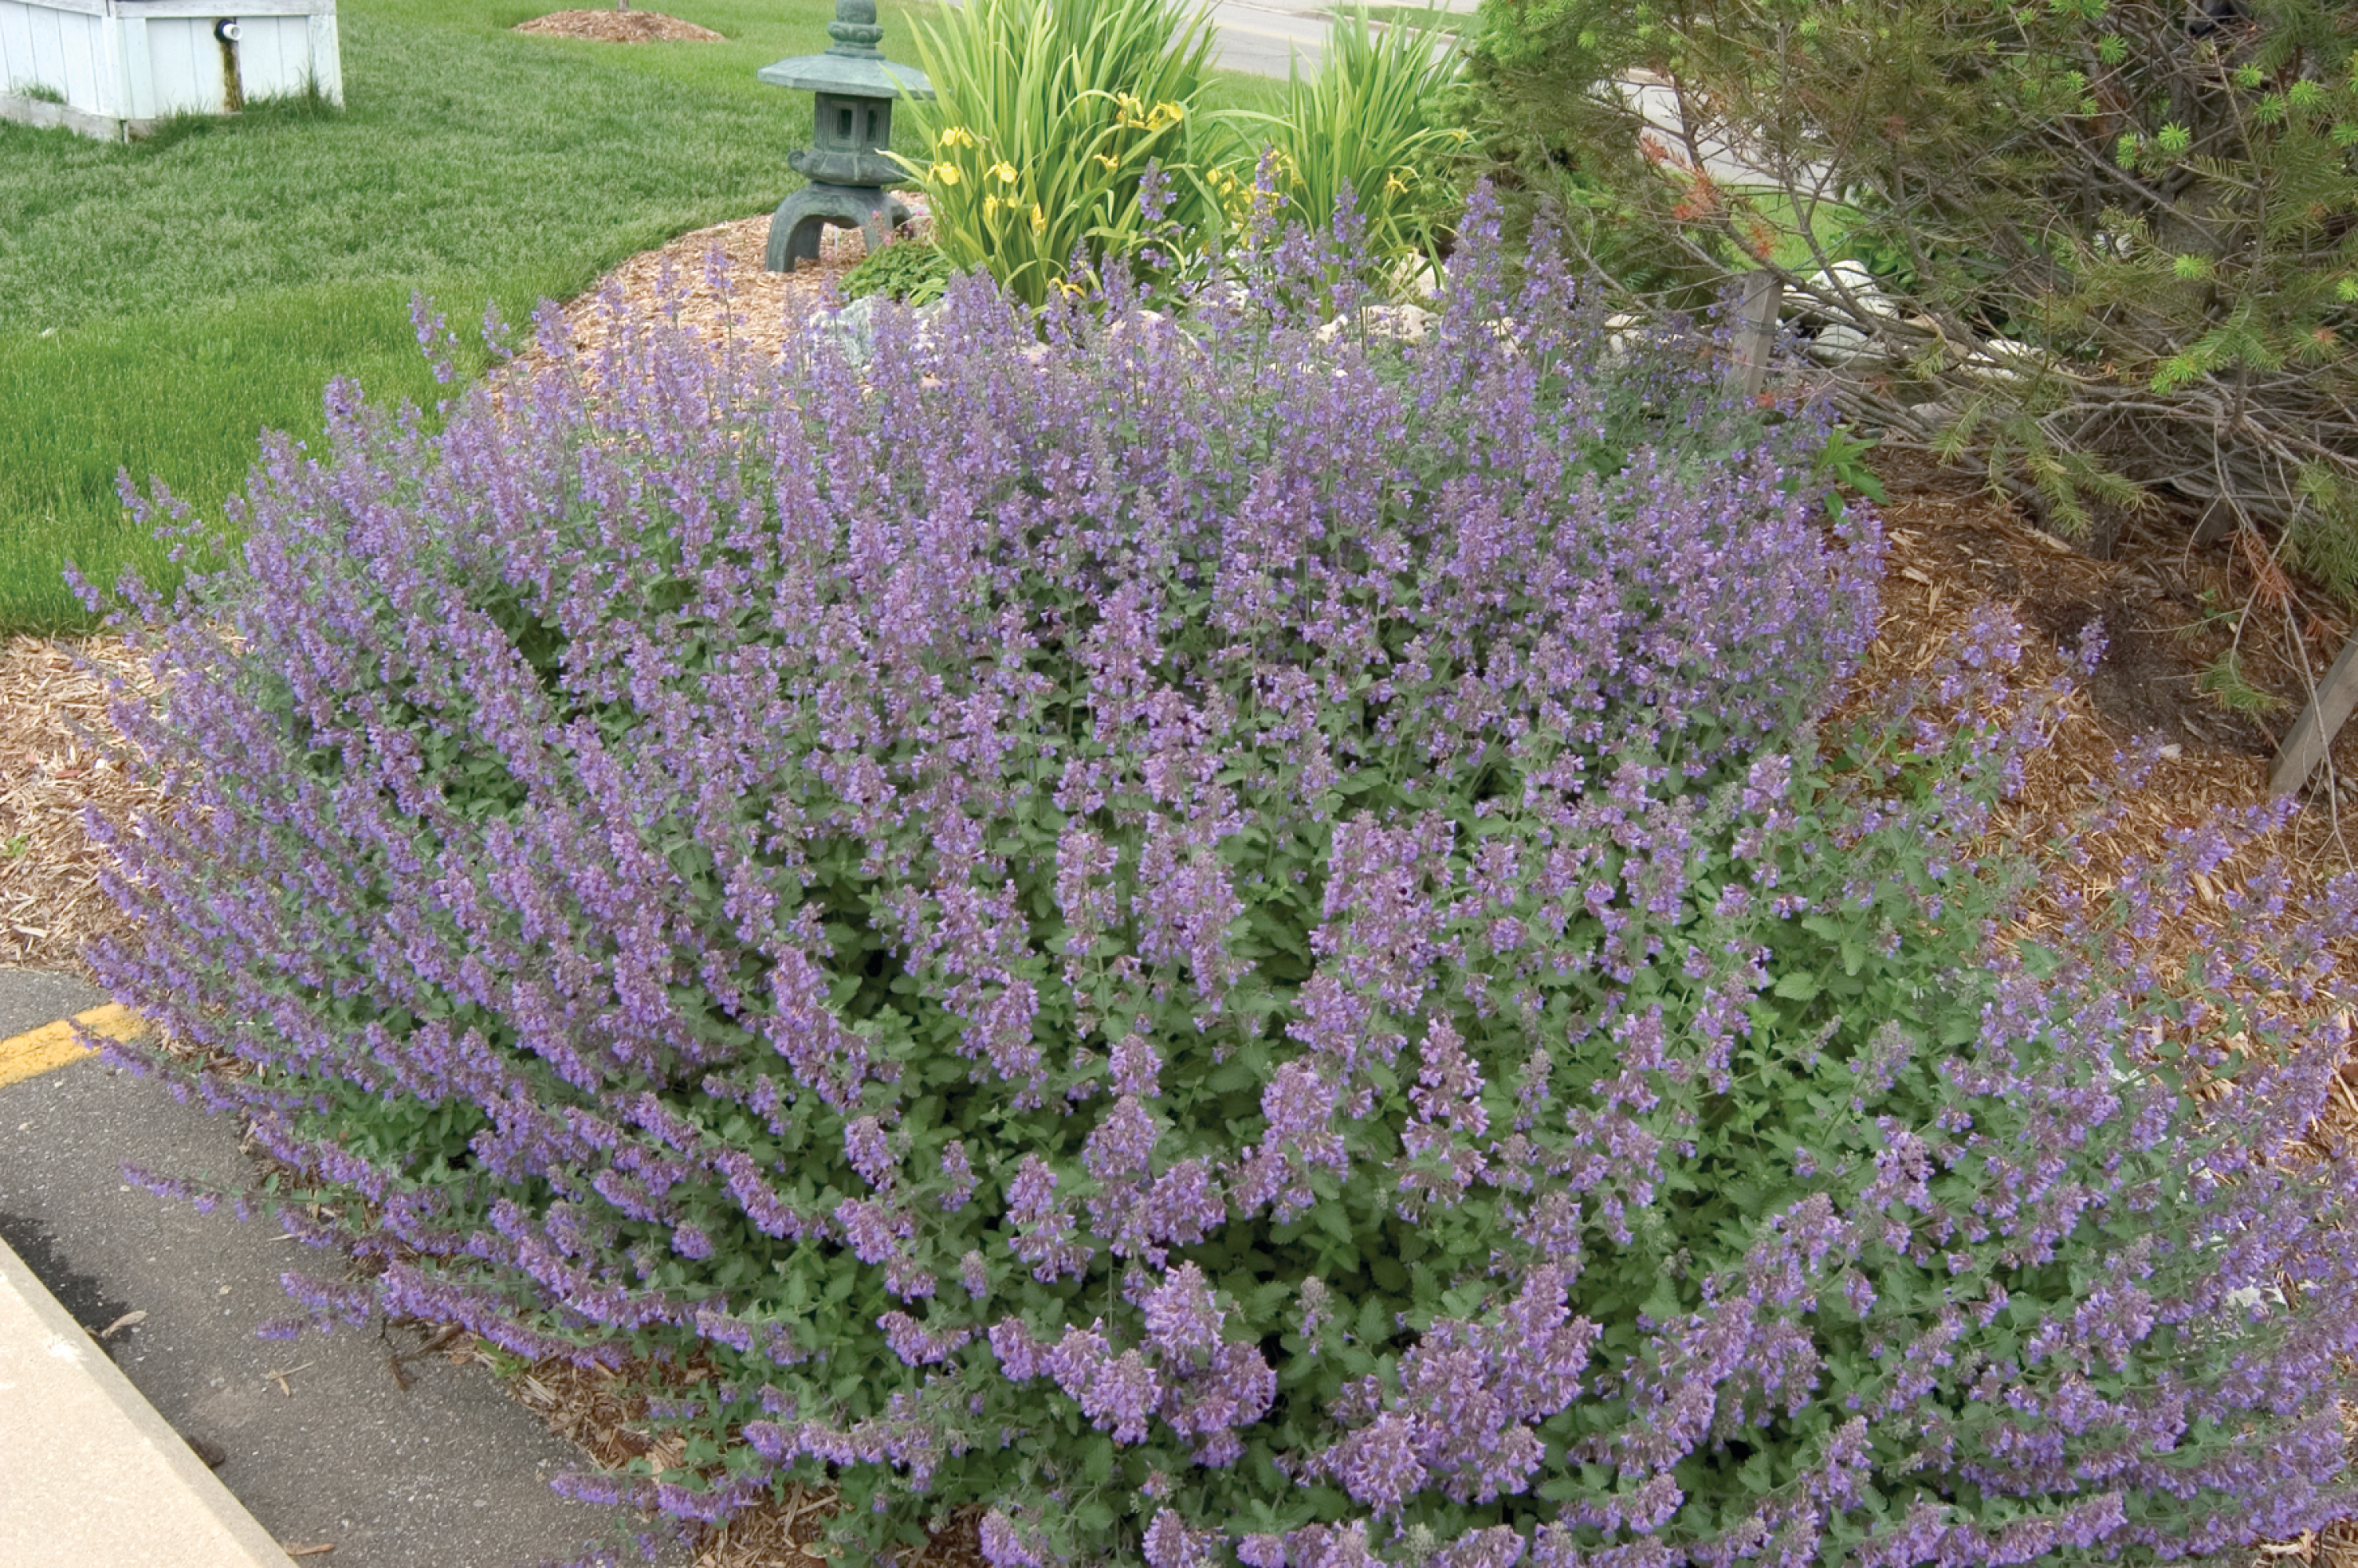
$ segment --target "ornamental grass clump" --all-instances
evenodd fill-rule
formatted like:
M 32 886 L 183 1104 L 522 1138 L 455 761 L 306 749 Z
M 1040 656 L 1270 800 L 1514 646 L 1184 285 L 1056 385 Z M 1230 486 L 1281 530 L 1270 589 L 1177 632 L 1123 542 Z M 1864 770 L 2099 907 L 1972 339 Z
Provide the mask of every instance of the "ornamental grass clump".
M 938 97 L 926 157 L 896 157 L 925 193 L 936 243 L 953 270 L 989 270 L 1005 292 L 1035 307 L 1058 289 L 1085 291 L 1110 265 L 1155 274 L 1219 225 L 1220 209 L 1205 178 L 1223 142 L 1201 108 L 1214 38 L 1208 13 L 1188 10 L 1175 0 L 1128 0 L 1086 5 L 1068 0 L 975 0 L 917 27 L 918 54 Z M 1140 200 L 1160 179 L 1159 200 Z
M 1330 26 L 1318 66 L 1306 76 L 1294 58 L 1279 113 L 1232 111 L 1229 116 L 1249 146 L 1274 152 L 1273 193 L 1292 220 L 1323 223 L 1341 201 L 1349 200 L 1363 225 L 1360 251 L 1395 273 L 1438 260 L 1450 222 L 1462 204 L 1465 188 L 1450 175 L 1470 136 L 1444 114 L 1444 100 L 1461 72 L 1457 51 L 1433 48 L 1433 30 L 1399 23 L 1379 29 L 1363 8 L 1340 14 Z M 1249 222 L 1253 181 L 1246 171 L 1231 169 L 1212 176 L 1234 222 Z
M 925 330 L 887 309 L 867 370 L 804 340 L 773 369 L 658 330 L 617 331 L 594 370 L 459 402 L 440 435 L 335 388 L 324 450 L 273 440 L 254 479 L 244 558 L 141 614 L 163 697 L 120 718 L 182 808 L 110 831 L 142 938 L 93 952 L 107 982 L 190 1046 L 186 1081 L 285 1165 L 281 1224 L 331 1250 L 288 1288 L 321 1325 L 392 1312 L 462 1324 L 514 1353 L 660 1369 L 652 1418 L 678 1463 L 571 1477 L 573 1491 L 713 1520 L 794 1478 L 837 1486 L 847 1546 L 888 1553 L 968 1507 L 998 1568 L 1141 1559 L 1153 1568 L 2001 1563 L 2194 1552 L 2322 1524 L 2353 1505 L 2337 1411 L 2358 1335 L 2349 1159 L 2312 1131 L 2344 1033 L 2311 1028 L 2358 891 L 2251 875 L 2183 972 L 2144 967 L 2141 945 L 2264 819 L 2188 832 L 2167 863 L 2124 868 L 2103 906 L 2056 902 L 1991 835 L 2054 696 L 2011 686 L 2012 629 L 1990 618 L 1917 687 L 1837 703 L 1873 631 L 1879 544 L 1867 511 L 1825 521 L 1808 479 L 1824 420 L 1723 400 L 1700 340 L 1653 339 L 1634 365 L 1544 260 L 1510 280 L 1479 199 L 1431 334 L 1368 342 L 1283 308 L 1334 276 L 1333 239 L 1257 243 L 1186 331 L 1122 296 L 1035 316 L 968 276 Z M 2236 1081 L 2207 1104 L 2180 1091 L 2203 1073 Z

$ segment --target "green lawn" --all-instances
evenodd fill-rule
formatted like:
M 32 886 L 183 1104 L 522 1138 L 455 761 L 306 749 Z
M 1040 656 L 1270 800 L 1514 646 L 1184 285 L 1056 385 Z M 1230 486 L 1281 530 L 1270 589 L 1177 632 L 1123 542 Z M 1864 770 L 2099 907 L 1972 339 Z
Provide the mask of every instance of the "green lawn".
M 128 565 L 167 581 L 164 548 L 129 524 L 116 496 L 116 472 L 159 476 L 208 517 L 243 481 L 263 427 L 315 432 L 324 382 L 349 374 L 377 397 L 434 397 L 407 319 L 412 290 L 424 289 L 460 324 L 475 320 L 489 299 L 519 322 L 540 297 L 568 297 L 612 264 L 684 231 L 765 210 L 799 182 L 783 160 L 807 138 L 809 99 L 755 82 L 761 64 L 823 48 L 833 0 L 665 0 L 662 9 L 727 35 L 722 45 L 611 46 L 518 38 L 504 29 L 558 5 L 500 0 L 341 0 L 345 111 L 268 104 L 230 120 L 178 122 L 152 141 L 122 147 L 0 124 L 0 631 L 58 629 L 85 621 L 59 575 L 67 558 L 104 584 Z M 886 5 L 887 51 L 914 59 L 903 6 Z M 1225 101 L 1258 100 L 1261 84 L 1235 81 Z

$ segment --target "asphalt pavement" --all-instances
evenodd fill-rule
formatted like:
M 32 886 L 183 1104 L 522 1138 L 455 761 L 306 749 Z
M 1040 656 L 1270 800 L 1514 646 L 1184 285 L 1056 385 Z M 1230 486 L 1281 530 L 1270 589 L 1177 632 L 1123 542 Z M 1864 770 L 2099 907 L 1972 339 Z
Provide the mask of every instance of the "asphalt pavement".
M 618 1516 L 558 1498 L 546 1484 L 554 1471 L 584 1464 L 582 1456 L 502 1392 L 485 1368 L 430 1355 L 404 1362 L 397 1379 L 391 1358 L 419 1345 L 417 1331 L 373 1326 L 280 1341 L 257 1338 L 260 1323 L 296 1314 L 278 1281 L 283 1270 L 336 1275 L 338 1259 L 287 1238 L 266 1217 L 246 1223 L 150 1193 L 124 1179 L 125 1162 L 200 1184 L 241 1187 L 253 1171 L 232 1123 L 176 1101 L 163 1086 L 86 1058 L 0 1086 L 0 1236 L 272 1537 L 325 1568 L 500 1568 L 575 1557 Z M 107 1000 L 69 976 L 0 968 L 0 1043 Z M 38 1482 L 38 1454 L 0 1453 L 0 1494 L 25 1493 Z
M 1215 25 L 1214 63 L 1228 69 L 1281 79 L 1287 76 L 1296 59 L 1305 74 L 1314 70 L 1322 58 L 1328 24 L 1325 9 L 1304 5 L 1293 9 L 1279 0 L 1259 5 L 1245 4 L 1238 0 L 1221 0 L 1208 6 Z

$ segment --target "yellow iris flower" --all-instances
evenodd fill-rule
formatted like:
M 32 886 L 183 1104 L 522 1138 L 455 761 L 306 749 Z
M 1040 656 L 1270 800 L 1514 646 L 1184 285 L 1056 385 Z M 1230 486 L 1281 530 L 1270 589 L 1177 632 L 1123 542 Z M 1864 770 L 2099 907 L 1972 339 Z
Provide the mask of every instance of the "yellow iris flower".
M 954 187 L 960 183 L 961 177 L 959 169 L 954 164 L 936 162 L 932 168 L 929 178 L 946 187 Z
M 1035 202 L 1031 209 L 1030 220 L 1033 232 L 1036 235 L 1045 232 L 1046 222 L 1042 206 Z
M 1012 166 L 1002 160 L 994 166 L 990 172 L 1002 183 L 1011 185 L 1016 182 L 1019 174 Z

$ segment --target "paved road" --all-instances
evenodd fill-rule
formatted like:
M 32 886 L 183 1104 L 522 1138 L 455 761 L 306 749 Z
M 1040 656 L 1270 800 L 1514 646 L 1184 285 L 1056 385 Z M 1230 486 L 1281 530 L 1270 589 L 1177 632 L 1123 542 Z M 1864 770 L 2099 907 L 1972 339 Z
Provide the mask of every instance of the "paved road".
M 1326 31 L 1336 6 L 1332 0 L 1213 0 L 1207 6 L 1216 26 L 1215 62 L 1228 69 L 1281 79 L 1285 78 L 1297 59 L 1304 73 L 1314 70 L 1322 59 Z M 1478 0 L 1443 0 L 1440 10 L 1470 14 L 1477 8 Z
M 1328 27 L 1337 7 L 1334 0 L 1215 0 L 1207 6 L 1216 26 L 1215 59 L 1218 64 L 1236 70 L 1283 79 L 1297 61 L 1306 74 L 1319 65 Z M 1666 84 L 1651 77 L 1625 82 L 1621 92 L 1630 106 L 1683 156 L 1686 150 L 1677 97 Z M 1738 146 L 1721 137 L 1708 137 L 1700 147 L 1703 166 L 1721 183 L 1736 185 L 1773 184 L 1777 182 Z M 1479 0 L 1443 0 L 1441 10 L 1470 14 L 1478 8 Z M 1823 178 L 1823 169 L 1808 172 Z
M 1233 0 L 1222 0 L 1209 6 L 1216 27 L 1215 62 L 1225 68 L 1283 80 L 1297 58 L 1304 73 L 1314 70 L 1321 59 L 1328 24 L 1324 10 L 1283 8 L 1280 4 L 1248 5 Z
M 556 1497 L 546 1476 L 582 1459 L 502 1392 L 483 1369 L 428 1357 L 406 1364 L 415 1381 L 404 1392 L 385 1365 L 391 1349 L 415 1346 L 414 1333 L 353 1329 L 284 1342 L 255 1338 L 258 1323 L 294 1313 L 277 1281 L 284 1269 L 335 1273 L 334 1258 L 282 1238 L 266 1218 L 244 1225 L 131 1186 L 120 1173 L 125 1160 L 181 1178 L 241 1183 L 248 1167 L 232 1125 L 177 1102 L 160 1086 L 86 1060 L 0 1087 L 0 1234 L 83 1326 L 94 1334 L 134 1311 L 146 1316 L 101 1343 L 135 1386 L 207 1458 L 221 1454 L 217 1476 L 282 1544 L 334 1543 L 333 1554 L 303 1559 L 341 1568 L 501 1568 L 575 1555 L 611 1516 Z M 35 971 L 0 969 L 0 1042 L 105 1000 L 75 979 Z

